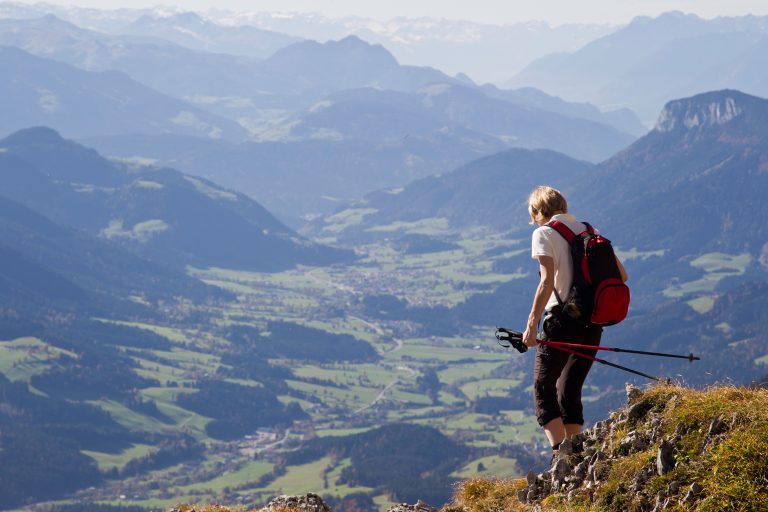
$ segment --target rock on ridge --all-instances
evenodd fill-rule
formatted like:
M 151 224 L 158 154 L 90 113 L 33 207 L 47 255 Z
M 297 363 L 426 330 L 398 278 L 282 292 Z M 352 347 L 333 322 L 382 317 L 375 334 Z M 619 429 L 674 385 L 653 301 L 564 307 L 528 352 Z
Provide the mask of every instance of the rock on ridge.
M 671 481 L 666 489 L 658 491 L 654 497 L 647 488 L 647 484 L 654 476 L 667 474 L 679 464 L 675 459 L 675 452 L 680 448 L 683 436 L 690 433 L 690 428 L 679 423 L 673 436 L 662 437 L 662 419 L 652 404 L 638 387 L 627 386 L 628 405 L 621 410 L 613 412 L 608 419 L 597 422 L 594 427 L 562 442 L 552 461 L 550 469 L 538 474 L 530 471 L 525 480 L 525 485 L 516 492 L 517 499 L 537 509 L 545 498 L 551 495 L 558 495 L 560 500 L 570 502 L 592 496 L 597 489 L 606 484 L 611 467 L 625 457 L 653 450 L 657 454 L 653 461 L 637 468 L 632 478 L 619 484 L 620 491 L 633 493 L 643 498 L 635 510 L 659 512 L 677 503 L 691 504 L 701 497 L 703 487 L 695 480 L 683 498 L 680 494 L 682 488 L 679 482 Z M 705 447 L 729 428 L 722 418 L 714 418 L 709 425 L 705 439 Z
M 401 503 L 393 506 L 388 509 L 387 512 L 436 512 L 439 510 L 429 505 L 421 500 L 418 500 L 416 504 L 412 505 L 405 503 Z
M 331 512 L 330 508 L 319 495 L 312 493 L 298 496 L 280 495 L 272 499 L 262 511 L 267 512 L 272 512 L 285 510 L 289 510 L 299 512 Z

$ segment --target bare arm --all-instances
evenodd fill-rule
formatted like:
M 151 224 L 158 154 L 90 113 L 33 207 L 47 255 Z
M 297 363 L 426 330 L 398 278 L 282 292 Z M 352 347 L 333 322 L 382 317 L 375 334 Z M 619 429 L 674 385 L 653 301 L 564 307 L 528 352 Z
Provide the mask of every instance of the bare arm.
M 616 257 L 616 261 L 618 268 L 619 269 L 622 281 L 625 282 L 628 280 L 628 275 L 622 263 L 619 259 L 617 255 Z
M 554 289 L 554 259 L 550 256 L 539 256 L 538 258 L 540 265 L 540 281 L 535 294 L 531 310 L 528 319 L 526 329 L 523 336 L 523 341 L 527 346 L 532 347 L 536 345 L 537 325 L 549 299 Z

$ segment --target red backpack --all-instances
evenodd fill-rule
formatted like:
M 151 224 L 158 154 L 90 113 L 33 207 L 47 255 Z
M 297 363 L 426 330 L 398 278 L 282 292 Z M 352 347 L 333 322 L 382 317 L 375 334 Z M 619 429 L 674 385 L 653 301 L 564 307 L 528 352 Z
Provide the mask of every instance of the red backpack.
M 569 244 L 573 261 L 574 273 L 573 282 L 567 299 L 564 303 L 555 290 L 556 297 L 564 313 L 577 320 L 586 320 L 596 325 L 611 325 L 621 322 L 627 315 L 630 299 L 629 289 L 623 281 L 612 246 L 610 241 L 594 231 L 590 224 L 584 222 L 586 229 L 577 235 L 563 223 L 553 219 L 547 225 L 558 232 Z

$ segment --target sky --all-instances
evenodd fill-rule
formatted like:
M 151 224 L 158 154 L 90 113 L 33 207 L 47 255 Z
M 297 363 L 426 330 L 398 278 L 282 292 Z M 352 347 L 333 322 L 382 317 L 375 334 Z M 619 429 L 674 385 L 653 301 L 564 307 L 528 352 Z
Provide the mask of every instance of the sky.
M 672 10 L 694 13 L 705 18 L 721 16 L 738 16 L 747 14 L 768 15 L 768 0 L 470 0 L 245 0 L 103 0 L 47 0 L 45 3 L 109 9 L 123 7 L 151 7 L 159 5 L 174 5 L 189 10 L 204 11 L 213 7 L 242 11 L 276 11 L 319 12 L 331 17 L 337 17 L 353 15 L 384 20 L 399 16 L 414 17 L 426 16 L 498 24 L 542 20 L 554 25 L 566 23 L 624 23 L 639 15 L 653 16 Z M 21 3 L 32 4 L 36 1 L 22 0 Z

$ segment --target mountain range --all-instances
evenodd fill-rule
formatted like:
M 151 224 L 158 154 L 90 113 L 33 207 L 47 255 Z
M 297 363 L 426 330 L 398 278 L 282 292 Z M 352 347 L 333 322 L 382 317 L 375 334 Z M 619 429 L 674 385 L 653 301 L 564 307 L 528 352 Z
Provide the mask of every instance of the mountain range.
M 578 180 L 586 179 L 594 169 L 593 165 L 550 150 L 509 149 L 471 162 L 448 173 L 431 176 L 415 181 L 402 188 L 374 192 L 331 217 L 317 219 L 314 224 L 315 233 L 320 236 L 329 231 L 336 232 L 333 219 L 357 211 L 361 214 L 360 221 L 338 232 L 339 239 L 349 242 L 367 240 L 378 235 L 374 228 L 400 222 L 411 223 L 432 219 L 445 219 L 450 231 L 457 233 L 463 230 L 481 226 L 507 232 L 526 224 L 528 215 L 525 201 L 528 193 L 543 181 L 565 189 Z
M 88 71 L 120 71 L 148 86 L 166 94 L 179 98 L 202 96 L 225 96 L 246 97 L 258 89 L 254 75 L 256 59 L 223 54 L 216 54 L 189 49 L 161 39 L 132 36 L 115 36 L 81 28 L 50 14 L 40 18 L 28 19 L 0 19 L 0 44 L 18 47 L 37 56 L 58 60 Z
M 442 172 L 475 159 L 510 147 L 553 148 L 586 160 L 600 160 L 632 143 L 633 137 L 594 121 L 575 119 L 490 98 L 472 89 L 459 86 L 437 85 L 423 89 L 414 95 L 369 89 L 346 91 L 329 96 L 312 107 L 287 119 L 278 131 L 274 142 L 249 142 L 238 144 L 201 144 L 193 139 L 129 136 L 88 138 L 83 141 L 107 154 L 120 157 L 143 157 L 176 167 L 249 194 L 288 222 L 294 224 L 305 215 L 333 211 L 341 201 L 348 201 L 378 188 L 403 186 L 416 179 Z
M 183 271 L 187 265 L 274 270 L 288 268 L 298 263 L 324 264 L 349 259 L 347 253 L 318 245 L 302 239 L 278 221 L 261 206 L 245 196 L 219 187 L 210 182 L 169 169 L 136 167 L 106 160 L 94 151 L 61 138 L 56 132 L 46 128 L 36 128 L 18 132 L 0 141 L 0 167 L 3 193 L 66 226 L 82 230 L 93 236 L 111 240 L 137 254 Z
M 711 251 L 758 253 L 768 236 L 763 226 L 738 222 L 740 208 L 748 204 L 753 216 L 766 216 L 759 195 L 768 187 L 765 170 L 768 159 L 768 140 L 761 134 L 768 133 L 768 100 L 732 90 L 722 90 L 669 102 L 661 112 L 655 128 L 621 152 L 594 166 L 547 151 L 511 150 L 472 162 L 451 172 L 412 183 L 400 190 L 375 192 L 349 208 L 369 210 L 360 223 L 347 228 L 350 233 L 359 233 L 377 225 L 431 218 L 447 218 L 452 229 L 483 225 L 517 232 L 526 221 L 525 200 L 533 186 L 545 181 L 562 188 L 572 200 L 575 211 L 613 233 L 623 233 L 624 244 L 643 250 L 664 249 L 678 254 Z
M 401 66 L 381 45 L 367 45 L 354 36 L 322 44 L 314 41 L 302 41 L 288 45 L 263 60 L 247 57 L 194 50 L 154 37 L 111 35 L 84 29 L 51 15 L 40 18 L 20 20 L 16 19 L 0 19 L 0 44 L 15 46 L 37 55 L 57 59 L 90 71 L 118 70 L 164 93 L 180 98 L 195 99 L 203 104 L 236 102 L 235 108 L 243 109 L 251 103 L 256 106 L 289 106 L 297 103 L 301 105 L 334 90 L 371 85 L 398 90 L 412 90 L 436 81 L 454 82 L 452 78 L 431 68 Z
M 768 215 L 761 196 L 768 186 L 768 100 L 731 90 L 704 93 L 693 97 L 669 102 L 662 111 L 654 129 L 625 150 L 599 165 L 587 180 L 574 185 L 574 193 L 587 207 L 587 212 L 594 221 L 614 232 L 623 233 L 627 244 L 644 250 L 665 249 L 676 254 L 716 251 L 722 252 L 759 254 L 768 238 L 768 229 L 760 223 L 749 222 L 746 218 L 763 218 Z
M 593 39 L 614 31 L 616 26 L 604 24 L 566 24 L 551 26 L 544 22 L 529 22 L 509 24 L 492 24 L 433 17 L 408 18 L 398 17 L 387 20 L 377 20 L 361 17 L 332 18 L 319 13 L 286 13 L 217 11 L 209 13 L 212 18 L 228 25 L 249 25 L 315 40 L 337 39 L 352 35 L 383 45 L 402 62 L 411 65 L 430 65 L 453 75 L 465 73 L 480 82 L 498 82 L 507 77 L 509 72 L 517 70 L 535 58 L 553 52 L 574 50 Z
M 330 211 L 341 201 L 353 199 L 378 188 L 402 186 L 415 179 L 441 172 L 479 157 L 511 147 L 550 148 L 585 160 L 598 161 L 627 146 L 635 137 L 597 121 L 573 116 L 571 112 L 561 114 L 523 104 L 492 98 L 475 88 L 441 82 L 409 93 L 371 88 L 350 89 L 330 94 L 256 133 L 263 142 L 248 142 L 237 145 L 204 143 L 191 139 L 146 136 L 90 137 L 82 140 L 106 154 L 121 157 L 143 157 L 173 166 L 247 193 L 290 223 L 307 214 Z
M 251 121 L 245 125 L 265 123 L 268 118 L 261 108 L 294 110 L 309 107 L 324 95 L 350 88 L 367 87 L 413 92 L 433 83 L 443 83 L 476 87 L 471 80 L 450 77 L 432 68 L 401 65 L 382 45 L 369 44 L 353 36 L 322 44 L 314 41 L 303 41 L 285 46 L 263 60 L 206 52 L 193 45 L 183 47 L 163 39 L 165 31 L 152 32 L 147 28 L 148 36 L 110 35 L 80 28 L 50 15 L 41 18 L 0 20 L 0 43 L 18 47 L 37 55 L 57 59 L 90 71 L 118 70 L 166 94 L 193 101 L 200 107 L 234 119 Z M 604 115 L 584 105 L 568 105 L 542 94 L 501 91 L 496 96 L 527 107 L 591 119 L 635 134 L 639 124 L 628 113 Z M 483 90 L 491 97 L 496 90 L 490 86 Z M 186 21 L 194 23 L 192 15 Z
M 337 140 L 318 139 L 233 144 L 201 142 L 197 138 L 132 136 L 84 139 L 84 143 L 110 156 L 148 158 L 162 165 L 172 165 L 187 172 L 238 190 L 254 198 L 285 222 L 299 226 L 303 217 L 333 211 L 342 202 L 357 197 L 373 189 L 401 185 L 419 177 L 431 174 L 503 149 L 505 145 L 490 137 L 465 138 L 463 133 L 437 131 L 426 136 L 412 136 L 373 144 L 367 139 Z
M 35 18 L 50 14 L 90 29 L 117 35 L 136 34 L 154 35 L 191 48 L 263 58 L 267 56 L 268 51 L 291 37 L 321 41 L 343 38 L 352 35 L 383 45 L 405 64 L 416 66 L 434 66 L 451 75 L 466 73 L 481 82 L 499 82 L 534 59 L 554 52 L 573 51 L 590 41 L 615 30 L 617 26 L 606 24 L 566 24 L 551 26 L 543 22 L 532 22 L 509 24 L 487 24 L 431 17 L 413 18 L 398 17 L 384 21 L 360 17 L 329 17 L 320 13 L 236 11 L 219 8 L 196 14 L 180 7 L 130 8 L 108 10 L 38 3 L 34 5 L 5 1 L 0 4 L 0 17 L 21 18 Z
M 691 14 L 671 12 L 655 18 L 639 17 L 625 27 L 591 42 L 575 52 L 554 54 L 538 59 L 504 83 L 505 87 L 531 86 L 570 100 L 588 101 L 603 107 L 627 106 L 636 111 L 644 122 L 649 123 L 668 100 L 713 90 L 731 88 L 762 96 L 768 95 L 768 81 L 763 60 L 768 39 L 768 18 L 751 16 L 706 20 Z
M 490 84 L 482 85 L 482 91 L 490 97 L 502 99 L 511 103 L 525 107 L 533 107 L 567 117 L 590 120 L 611 126 L 617 130 L 635 136 L 643 135 L 647 130 L 635 113 L 627 108 L 618 108 L 614 110 L 601 110 L 589 103 L 569 102 L 557 96 L 552 96 L 532 87 L 524 87 L 516 89 L 502 89 Z
M 8 134 L 21 128 L 32 126 L 49 126 L 61 131 L 69 137 L 82 137 L 140 133 L 153 134 L 171 134 L 236 141 L 246 140 L 247 132 L 236 122 L 206 112 L 186 102 L 167 96 L 133 80 L 119 71 L 88 72 L 58 61 L 37 57 L 15 47 L 0 47 L 0 64 L 6 71 L 0 78 L 0 106 L 5 114 L 0 121 L 0 134 Z
M 0 42 L 71 64 L 37 58 L 10 47 L 2 53 L 15 73 L 7 78 L 5 101 L 16 115 L 7 117 L 6 133 L 32 125 L 49 125 L 111 156 L 140 159 L 174 167 L 249 194 L 287 222 L 297 226 L 299 217 L 331 211 L 337 204 L 382 187 L 402 186 L 414 179 L 441 172 L 477 158 L 510 147 L 549 148 L 589 161 L 601 160 L 629 144 L 643 128 L 630 111 L 603 113 L 589 105 L 569 103 L 533 90 L 513 91 L 478 87 L 470 81 L 451 78 L 431 68 L 403 66 L 384 48 L 353 37 L 322 43 L 307 40 L 287 45 L 264 60 L 191 50 L 155 37 L 117 36 L 86 30 L 47 14 L 44 18 L 0 20 Z M 247 136 L 255 142 L 232 145 Z M 86 115 L 68 116 L 75 108 Z M 154 91 L 130 79 L 148 84 Z
M 474 87 L 439 82 L 421 88 L 410 94 L 377 88 L 346 89 L 329 95 L 308 108 L 289 116 L 282 124 L 272 128 L 274 132 L 284 134 L 283 140 L 317 139 L 346 140 L 357 138 L 383 141 L 412 136 L 422 136 L 437 131 L 462 134 L 467 138 L 487 139 L 496 138 L 503 144 L 534 148 L 545 147 L 590 160 L 599 160 L 628 145 L 635 138 L 606 124 L 605 118 L 589 111 L 589 106 L 584 105 L 585 116 L 578 115 L 578 107 L 552 101 L 552 105 L 544 98 L 540 98 L 545 107 L 537 108 L 521 97 L 516 101 L 490 97 Z M 500 96 L 512 96 L 515 91 L 498 91 Z M 636 131 L 643 128 L 638 124 L 630 127 Z M 563 114 L 552 111 L 561 110 Z
M 239 26 L 221 25 L 192 12 L 179 12 L 164 16 L 149 11 L 116 31 L 121 35 L 130 35 L 164 39 L 184 47 L 205 52 L 229 54 L 262 59 L 272 55 L 281 48 L 301 40 L 302 39 L 281 33 L 246 25 Z

